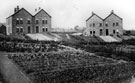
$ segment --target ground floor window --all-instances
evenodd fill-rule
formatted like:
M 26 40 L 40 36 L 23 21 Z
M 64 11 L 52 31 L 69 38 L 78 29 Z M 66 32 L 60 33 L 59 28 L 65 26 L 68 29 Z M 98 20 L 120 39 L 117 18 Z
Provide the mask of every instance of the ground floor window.
M 116 33 L 117 31 L 117 35 L 119 35 L 119 30 L 117 28 Z
M 90 35 L 92 35 L 92 31 L 90 31 Z
M 19 27 L 17 27 L 16 30 L 17 34 L 19 31 Z
M 103 35 L 103 31 L 104 30 L 100 29 L 100 35 Z
M 23 27 L 20 27 L 20 31 L 22 34 L 23 30 Z
M 42 26 L 42 31 L 45 32 L 45 28 L 43 27 Z
M 48 31 L 48 28 L 46 26 L 46 31 Z
M 23 27 L 16 27 L 16 32 L 18 33 L 22 33 L 23 31 Z
M 113 34 L 115 34 L 115 30 L 113 30 Z
M 95 35 L 95 31 L 93 31 L 93 35 Z

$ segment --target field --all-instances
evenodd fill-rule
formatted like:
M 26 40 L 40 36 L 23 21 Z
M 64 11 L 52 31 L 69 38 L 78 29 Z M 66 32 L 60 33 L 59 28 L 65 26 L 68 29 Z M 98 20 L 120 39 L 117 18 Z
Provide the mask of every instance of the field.
M 97 56 L 86 52 L 80 52 L 66 51 L 64 52 L 51 52 L 40 54 L 42 53 L 32 54 L 12 54 L 8 54 L 8 57 L 19 66 L 19 68 L 25 72 L 30 78 L 34 83 L 88 83 L 86 82 L 95 83 L 113 83 L 113 82 L 117 83 L 118 79 L 122 79 L 124 77 L 131 77 L 132 73 L 133 74 L 135 67 L 133 63 L 124 62 L 116 61 L 118 60 L 109 59 L 102 57 Z
M 5 53 L 12 62 L 27 76 L 34 82 L 32 83 L 122 83 L 121 81 L 126 79 L 131 78 L 135 71 L 135 58 L 134 53 L 135 55 L 134 44 L 135 40 L 133 39 L 129 40 L 125 40 L 121 42 L 107 43 L 102 40 L 98 37 L 94 36 L 95 37 L 91 37 L 75 36 L 69 35 L 70 39 L 66 38 L 63 34 L 64 40 L 55 42 L 56 41 L 43 41 L 24 39 L 19 39 L 7 37 L 1 37 L 0 35 L 0 51 Z

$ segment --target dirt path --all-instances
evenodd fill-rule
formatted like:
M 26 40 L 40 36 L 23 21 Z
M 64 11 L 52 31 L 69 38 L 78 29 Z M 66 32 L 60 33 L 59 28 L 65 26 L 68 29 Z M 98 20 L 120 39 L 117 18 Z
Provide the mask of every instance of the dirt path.
M 24 75 L 12 62 L 13 61 L 9 60 L 6 56 L 5 57 L 3 53 L 0 53 L 0 68 L 7 81 L 10 83 L 32 83 L 29 79 L 29 78 Z

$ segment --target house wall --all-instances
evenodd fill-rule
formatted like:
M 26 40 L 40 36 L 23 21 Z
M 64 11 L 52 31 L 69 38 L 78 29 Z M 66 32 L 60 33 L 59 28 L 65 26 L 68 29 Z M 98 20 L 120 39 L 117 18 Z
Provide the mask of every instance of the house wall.
M 32 29 L 32 16 L 27 12 L 23 9 L 21 9 L 23 10 L 19 12 L 13 16 L 12 20 L 13 22 L 12 21 L 13 26 L 12 24 L 13 28 L 12 26 L 13 30 L 13 34 L 19 34 L 17 31 L 17 27 L 23 27 L 23 32 L 20 34 L 24 34 L 28 33 L 28 26 L 30 26 L 31 28 L 31 33 L 33 33 Z M 22 20 L 23 18 L 23 24 L 19 24 L 21 23 L 17 24 L 16 22 L 18 18 L 20 23 L 21 18 Z M 27 23 L 29 18 L 31 23 L 31 24 L 29 24 Z
M 6 19 L 6 34 L 8 35 L 12 34 L 12 17 L 10 17 Z
M 113 14 L 111 15 L 106 19 L 104 21 L 104 35 L 106 35 L 105 29 L 108 29 L 109 31 L 109 35 L 113 35 L 111 34 L 116 35 L 118 34 L 116 32 L 119 31 L 119 34 L 122 35 L 123 33 L 123 26 L 122 19 L 119 18 Z M 108 23 L 108 28 L 106 25 L 105 27 L 106 23 Z M 118 26 L 116 26 L 116 23 L 118 23 Z M 113 31 L 114 29 L 115 31 L 115 33 L 113 33 Z M 114 26 L 112 25 L 115 24 Z
M 103 20 L 98 17 L 99 16 L 93 15 L 93 17 L 92 17 L 87 21 L 86 22 L 87 29 L 88 28 L 90 29 L 85 30 L 85 33 L 87 33 L 87 35 L 93 36 L 94 35 L 99 36 L 100 34 L 100 29 L 103 29 L 103 24 Z M 92 34 L 90 34 L 90 31 L 92 31 Z M 93 34 L 93 31 L 95 31 L 95 34 Z M 100 22 L 102 25 L 102 26 L 100 26 Z M 94 23 L 95 26 L 93 26 Z
M 113 13 L 112 11 L 110 15 L 108 15 L 110 16 L 105 19 L 99 19 L 101 18 L 96 15 L 92 15 L 92 17 L 88 20 L 86 22 L 86 28 L 87 26 L 86 30 L 84 30 L 83 34 L 87 36 L 93 36 L 94 34 L 90 34 L 90 31 L 95 31 L 95 37 L 96 36 L 102 36 L 100 35 L 106 36 L 107 34 L 106 33 L 106 29 L 108 29 L 108 35 L 116 35 L 114 36 L 119 35 L 123 35 L 123 23 L 122 19 L 117 16 L 114 14 Z M 103 34 L 100 34 L 100 29 L 101 29 Z M 102 23 L 102 27 L 100 27 L 100 23 Z M 93 27 L 93 22 L 95 25 L 95 27 Z M 109 26 L 106 26 L 106 22 L 108 25 Z M 115 24 L 118 23 L 118 26 Z
M 35 23 L 34 28 L 34 33 L 36 33 L 36 26 L 40 27 L 39 28 L 39 32 L 49 32 L 51 31 L 51 17 L 47 15 L 44 11 L 39 12 L 34 18 L 34 23 L 35 21 L 34 25 Z M 43 20 L 47 20 L 47 24 L 45 23 L 44 25 L 42 22 Z M 36 25 L 36 21 L 37 19 L 39 23 L 37 24 Z M 43 26 L 45 29 L 45 31 L 43 31 Z M 46 30 L 47 27 L 47 31 Z

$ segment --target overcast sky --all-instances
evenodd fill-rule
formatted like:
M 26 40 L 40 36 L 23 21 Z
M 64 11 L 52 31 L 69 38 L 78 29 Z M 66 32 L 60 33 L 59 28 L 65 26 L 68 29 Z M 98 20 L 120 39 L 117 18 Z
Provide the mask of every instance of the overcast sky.
M 0 0 L 0 22 L 6 22 L 6 17 L 10 16 L 14 12 L 14 8 L 18 5 L 19 5 L 21 9 L 23 7 L 31 13 L 34 13 L 35 8 L 41 7 L 42 8 L 52 16 L 52 27 L 55 28 L 57 27 L 62 28 L 72 28 L 77 25 L 78 25 L 82 27 L 86 27 L 86 22 L 85 20 L 91 16 L 91 12 L 93 11 L 94 12 L 101 17 L 104 18 L 108 15 L 109 15 L 111 10 L 114 10 L 115 13 L 122 18 L 123 18 L 123 23 L 124 29 L 134 29 L 135 31 L 135 1 L 133 0 Z

